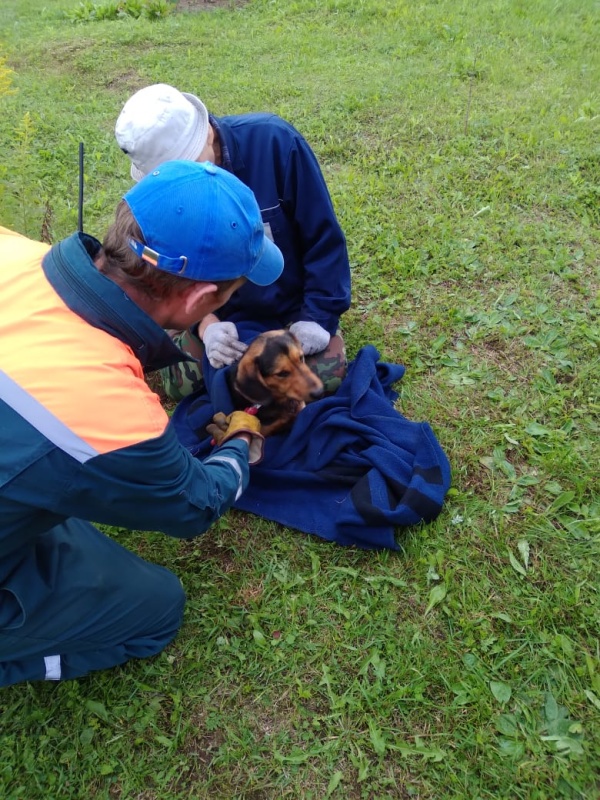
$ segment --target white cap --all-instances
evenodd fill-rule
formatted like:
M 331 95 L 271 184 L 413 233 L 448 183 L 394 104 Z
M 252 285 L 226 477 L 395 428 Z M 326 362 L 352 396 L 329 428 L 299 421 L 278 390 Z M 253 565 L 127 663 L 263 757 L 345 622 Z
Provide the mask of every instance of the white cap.
M 115 125 L 115 133 L 118 144 L 131 160 L 131 177 L 137 182 L 163 162 L 174 160 L 197 160 L 205 146 L 208 136 L 209 123 L 207 109 L 198 97 L 188 93 L 183 93 L 166 84 L 156 84 L 141 89 L 126 102 Z

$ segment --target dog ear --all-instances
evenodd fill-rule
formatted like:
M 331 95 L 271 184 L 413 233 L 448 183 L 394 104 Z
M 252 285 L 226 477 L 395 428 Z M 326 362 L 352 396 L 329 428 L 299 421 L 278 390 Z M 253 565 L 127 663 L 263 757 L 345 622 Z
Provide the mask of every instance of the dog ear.
M 239 364 L 236 379 L 238 387 L 243 394 L 251 398 L 255 403 L 264 404 L 272 399 L 272 393 L 266 385 L 263 380 L 260 369 L 260 356 L 256 356 L 252 361 L 254 368 L 253 370 L 242 368 L 245 365 L 243 359 Z

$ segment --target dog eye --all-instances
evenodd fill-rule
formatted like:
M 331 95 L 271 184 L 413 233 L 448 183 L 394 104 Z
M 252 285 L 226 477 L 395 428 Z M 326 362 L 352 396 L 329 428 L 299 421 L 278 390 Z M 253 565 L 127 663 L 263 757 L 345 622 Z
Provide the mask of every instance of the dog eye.
M 286 378 L 290 376 L 290 371 L 284 370 L 281 371 L 276 373 L 276 377 L 281 378 Z

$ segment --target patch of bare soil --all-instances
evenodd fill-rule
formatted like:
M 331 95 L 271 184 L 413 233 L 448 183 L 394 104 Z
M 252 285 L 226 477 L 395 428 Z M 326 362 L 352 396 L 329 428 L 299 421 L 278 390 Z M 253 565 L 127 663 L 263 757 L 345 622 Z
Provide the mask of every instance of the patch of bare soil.
M 245 5 L 248 0 L 177 0 L 176 7 L 176 11 L 181 12 L 194 12 L 211 10 L 215 8 L 221 7 L 233 9 Z

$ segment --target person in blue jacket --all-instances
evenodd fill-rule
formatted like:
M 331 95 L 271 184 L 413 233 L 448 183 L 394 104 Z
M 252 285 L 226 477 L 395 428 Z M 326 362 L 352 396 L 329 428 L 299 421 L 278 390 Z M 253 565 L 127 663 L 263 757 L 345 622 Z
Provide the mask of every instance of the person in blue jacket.
M 267 288 L 244 284 L 216 314 L 209 315 L 196 327 L 182 333 L 171 331 L 183 350 L 201 360 L 205 352 L 211 366 L 218 369 L 239 359 L 251 339 L 262 330 L 288 327 L 300 341 L 309 364 L 324 381 L 326 392 L 334 392 L 346 372 L 344 342 L 338 330 L 341 315 L 349 308 L 351 292 L 350 268 L 345 238 L 335 214 L 332 202 L 317 159 L 305 139 L 291 124 L 272 113 L 254 113 L 219 117 L 211 116 L 199 98 L 162 83 L 144 87 L 127 100 L 114 127 L 118 144 L 131 160 L 131 177 L 138 181 L 164 159 L 177 158 L 213 162 L 240 178 L 254 193 L 260 206 L 265 232 L 283 252 L 285 266 L 281 277 Z M 166 393 L 175 400 L 202 388 L 201 361 L 176 365 L 162 373 Z
M 145 373 L 185 359 L 164 328 L 184 328 L 217 309 L 245 282 L 265 287 L 280 276 L 284 264 L 280 251 L 265 237 L 259 208 L 252 193 L 233 175 L 213 165 L 174 160 L 161 165 L 124 195 L 102 244 L 91 236 L 80 232 L 50 247 L 0 227 L 0 686 L 37 679 L 68 679 L 160 652 L 181 626 L 185 596 L 179 579 L 165 568 L 147 563 L 95 527 L 92 522 L 129 529 L 161 531 L 175 537 L 196 537 L 228 510 L 248 485 L 249 465 L 259 458 L 263 440 L 255 417 L 234 411 L 214 450 L 202 461 L 193 458 L 178 440 L 159 399 L 145 382 Z

